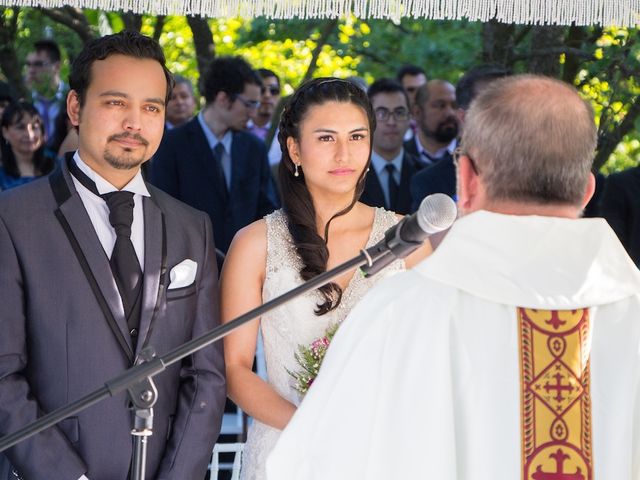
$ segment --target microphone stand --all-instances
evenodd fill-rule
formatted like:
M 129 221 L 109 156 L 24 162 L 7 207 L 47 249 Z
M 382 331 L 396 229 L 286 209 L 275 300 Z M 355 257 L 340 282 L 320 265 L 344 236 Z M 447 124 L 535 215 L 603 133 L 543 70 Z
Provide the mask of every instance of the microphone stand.
M 346 272 L 362 265 L 371 267 L 378 258 L 393 254 L 381 244 L 362 251 L 357 256 L 332 269 L 309 280 L 301 285 L 226 323 L 174 349 L 161 357 L 157 357 L 150 346 L 142 350 L 135 365 L 118 376 L 106 382 L 104 386 L 69 404 L 44 415 L 21 429 L 0 439 L 0 453 L 20 442 L 97 403 L 108 397 L 113 397 L 127 390 L 135 415 L 133 422 L 134 453 L 132 461 L 131 480 L 145 480 L 146 448 L 147 439 L 152 433 L 153 406 L 157 398 L 157 391 L 152 377 L 165 370 L 169 366 L 224 337 L 242 325 L 310 290 L 317 288 Z M 423 242 L 415 244 L 416 248 Z

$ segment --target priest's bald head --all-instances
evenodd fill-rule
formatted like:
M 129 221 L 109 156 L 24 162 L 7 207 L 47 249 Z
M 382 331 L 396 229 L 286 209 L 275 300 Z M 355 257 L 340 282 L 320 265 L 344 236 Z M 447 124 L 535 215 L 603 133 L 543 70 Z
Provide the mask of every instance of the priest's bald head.
M 460 150 L 457 157 L 458 199 L 460 212 L 467 213 L 481 209 L 510 214 L 578 217 L 593 193 L 595 183 L 591 170 L 596 144 L 596 128 L 591 107 L 581 98 L 572 86 L 551 78 L 532 75 L 519 75 L 494 81 L 478 95 L 467 112 Z

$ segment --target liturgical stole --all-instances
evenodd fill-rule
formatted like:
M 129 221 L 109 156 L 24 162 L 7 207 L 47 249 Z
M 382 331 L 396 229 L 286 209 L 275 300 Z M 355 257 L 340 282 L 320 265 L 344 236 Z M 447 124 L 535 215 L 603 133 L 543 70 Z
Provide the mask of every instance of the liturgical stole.
M 592 450 L 590 380 L 590 322 L 588 309 L 559 311 L 518 308 L 519 331 L 521 431 L 523 480 L 592 480 L 593 455 Z

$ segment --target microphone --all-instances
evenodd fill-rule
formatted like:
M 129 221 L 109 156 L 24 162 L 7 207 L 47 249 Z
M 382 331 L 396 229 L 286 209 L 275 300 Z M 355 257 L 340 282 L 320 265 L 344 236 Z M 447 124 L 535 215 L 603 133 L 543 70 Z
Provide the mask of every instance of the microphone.
M 370 259 L 369 264 L 360 269 L 366 278 L 375 274 L 397 259 L 404 258 L 421 246 L 424 240 L 428 237 L 449 228 L 457 217 L 457 209 L 454 201 L 448 195 L 437 193 L 428 196 L 423 199 L 418 210 L 414 214 L 405 217 L 397 224 L 386 231 L 383 240 L 363 252 Z

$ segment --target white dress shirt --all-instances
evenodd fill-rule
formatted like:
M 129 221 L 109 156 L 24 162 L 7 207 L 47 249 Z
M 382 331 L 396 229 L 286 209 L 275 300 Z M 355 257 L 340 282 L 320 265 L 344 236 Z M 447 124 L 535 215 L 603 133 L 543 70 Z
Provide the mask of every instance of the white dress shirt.
M 111 258 L 116 239 L 116 233 L 109 221 L 109 209 L 104 199 L 97 196 L 81 184 L 79 180 L 72 176 L 74 183 L 106 255 Z M 134 192 L 134 200 L 133 221 L 131 229 L 131 239 L 142 271 L 144 271 L 144 217 L 142 201 L 142 197 L 150 195 L 139 170 L 135 176 L 122 190 Z M 86 174 L 88 178 L 95 182 L 97 190 L 101 195 L 119 190 L 85 164 L 81 159 L 77 150 L 74 156 L 74 160 L 81 171 Z

